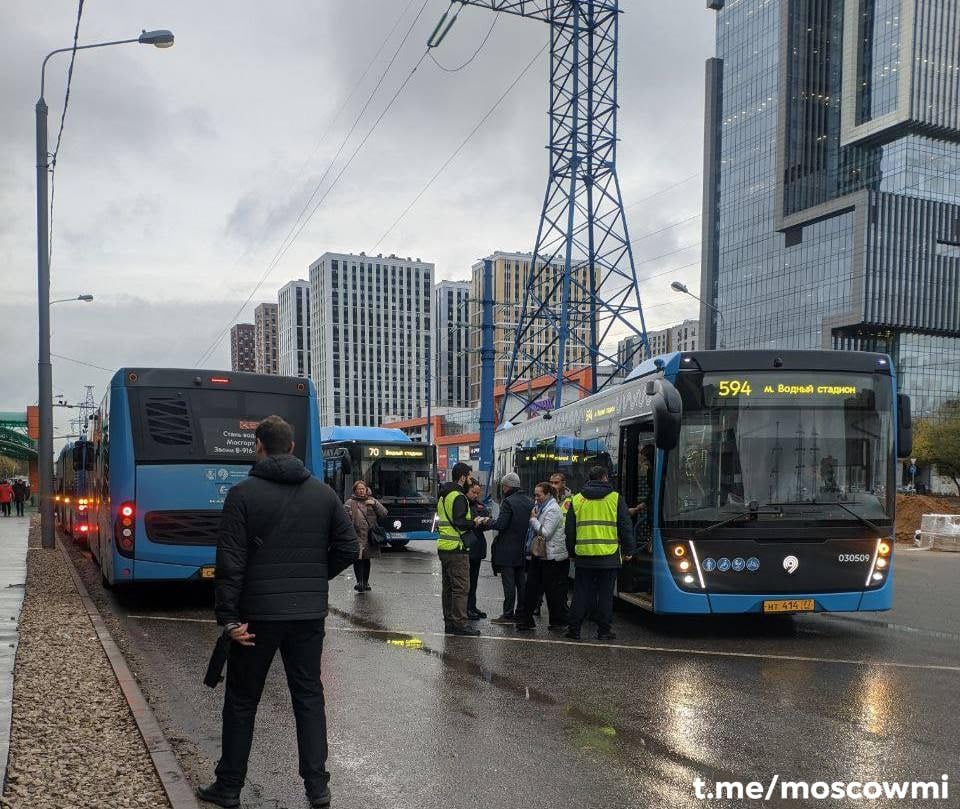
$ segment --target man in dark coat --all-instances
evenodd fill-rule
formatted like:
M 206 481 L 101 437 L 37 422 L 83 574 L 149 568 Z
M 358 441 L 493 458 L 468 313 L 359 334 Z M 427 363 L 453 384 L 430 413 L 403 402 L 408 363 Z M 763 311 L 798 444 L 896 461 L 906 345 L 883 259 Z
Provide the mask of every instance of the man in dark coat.
M 473 529 L 469 546 L 470 570 L 470 584 L 467 603 L 467 617 L 471 620 L 481 620 L 487 617 L 486 613 L 478 609 L 476 600 L 479 574 L 482 561 L 487 555 L 487 541 L 484 529 L 478 526 Z M 477 481 L 471 479 L 467 493 L 470 504 L 471 513 L 475 520 L 485 521 L 489 516 L 489 510 L 482 501 L 483 486 Z
M 611 630 L 614 592 L 622 559 L 629 561 L 635 553 L 635 536 L 631 517 L 625 499 L 611 486 L 606 466 L 593 466 L 589 472 L 589 479 L 578 494 L 573 497 L 566 518 L 565 529 L 568 552 L 575 561 L 574 595 L 566 637 L 579 640 L 582 621 L 595 604 L 597 609 L 598 639 L 611 640 L 616 637 Z
M 282 655 L 296 720 L 300 771 L 312 809 L 330 805 L 325 708 L 320 666 L 328 598 L 328 582 L 357 559 L 358 543 L 354 529 L 335 491 L 312 476 L 299 459 L 291 454 L 294 448 L 292 427 L 275 415 L 258 424 L 255 432 L 257 461 L 248 478 L 232 488 L 226 497 L 218 541 L 215 589 L 215 618 L 232 640 L 228 657 L 221 756 L 214 783 L 197 791 L 200 798 L 223 807 L 238 807 L 253 737 L 255 714 L 267 674 L 277 649 Z
M 497 519 L 484 524 L 484 529 L 498 532 L 492 546 L 491 560 L 495 570 L 501 577 L 504 595 L 503 613 L 491 623 L 512 625 L 516 621 L 514 611 L 516 604 L 523 604 L 525 580 L 524 570 L 527 539 L 530 528 L 529 523 L 534 504 L 532 499 L 520 491 L 521 481 L 516 473 L 508 473 L 501 481 L 502 498 Z

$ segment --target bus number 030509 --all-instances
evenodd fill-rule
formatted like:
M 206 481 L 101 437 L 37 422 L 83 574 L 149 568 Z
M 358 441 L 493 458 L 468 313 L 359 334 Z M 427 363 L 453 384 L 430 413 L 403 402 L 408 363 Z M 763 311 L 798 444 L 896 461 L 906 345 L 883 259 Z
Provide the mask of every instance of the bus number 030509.
M 750 396 L 752 392 L 751 386 L 748 380 L 720 380 L 718 387 L 718 396 L 723 397 Z

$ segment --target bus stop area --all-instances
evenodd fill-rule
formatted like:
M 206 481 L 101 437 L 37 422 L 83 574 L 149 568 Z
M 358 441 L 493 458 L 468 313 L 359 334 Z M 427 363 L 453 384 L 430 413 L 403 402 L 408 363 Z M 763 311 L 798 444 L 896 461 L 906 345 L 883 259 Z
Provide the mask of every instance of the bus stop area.
M 331 787 L 336 807 L 695 806 L 791 805 L 703 798 L 717 782 L 889 780 L 939 782 L 960 756 L 952 709 L 960 676 L 960 555 L 899 549 L 894 609 L 888 613 L 700 618 L 652 617 L 632 608 L 617 609 L 615 642 L 568 641 L 540 627 L 527 635 L 480 620 L 480 638 L 446 637 L 441 619 L 439 566 L 432 542 L 412 542 L 405 551 L 385 553 L 372 569 L 370 592 L 357 594 L 349 572 L 333 580 L 323 664 L 330 740 Z M 4 801 L 6 806 L 168 806 L 150 754 L 158 744 L 145 745 L 118 683 L 93 625 L 61 552 L 31 551 L 18 661 L 10 776 Z M 122 596 L 101 588 L 99 572 L 84 549 L 70 545 L 68 555 L 110 635 L 190 783 L 209 783 L 218 754 L 223 690 L 201 684 L 216 633 L 210 587 L 155 586 Z M 306 807 L 297 770 L 296 734 L 281 665 L 275 660 L 261 703 L 242 807 Z M 483 565 L 478 606 L 493 617 L 500 607 L 500 581 Z M 42 781 L 47 795 L 74 794 L 76 803 L 24 799 Z M 60 782 L 70 793 L 48 788 Z

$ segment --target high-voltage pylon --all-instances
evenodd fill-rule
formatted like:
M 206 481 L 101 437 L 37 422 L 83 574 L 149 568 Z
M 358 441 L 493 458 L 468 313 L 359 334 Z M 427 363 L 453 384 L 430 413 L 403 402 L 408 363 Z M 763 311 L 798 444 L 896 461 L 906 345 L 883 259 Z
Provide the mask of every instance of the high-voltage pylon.
M 525 413 L 538 394 L 527 384 L 533 377 L 555 376 L 554 407 L 561 406 L 564 383 L 586 365 L 592 370 L 590 392 L 596 392 L 615 377 L 598 377 L 598 365 L 606 364 L 617 374 L 626 371 L 615 350 L 608 354 L 601 347 L 615 336 L 637 335 L 645 356 L 650 356 L 634 261 L 616 168 L 618 92 L 618 28 L 620 11 L 618 0 L 459 0 L 461 6 L 470 5 L 539 20 L 550 24 L 550 172 L 512 354 L 499 422 L 506 423 Z M 445 15 L 430 42 L 438 45 L 456 17 Z

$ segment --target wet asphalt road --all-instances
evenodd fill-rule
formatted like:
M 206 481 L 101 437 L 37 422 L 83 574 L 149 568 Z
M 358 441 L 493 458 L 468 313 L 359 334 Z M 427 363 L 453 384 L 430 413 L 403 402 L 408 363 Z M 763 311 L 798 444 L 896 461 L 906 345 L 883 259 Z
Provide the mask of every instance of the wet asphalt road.
M 951 779 L 951 799 L 936 806 L 960 806 L 960 736 L 956 732 L 960 669 L 960 556 L 898 550 L 896 607 L 891 613 L 742 620 L 658 620 L 631 610 L 617 611 L 615 643 L 570 642 L 548 633 L 545 626 L 525 635 L 481 621 L 482 639 L 447 638 L 441 634 L 439 566 L 429 543 L 414 543 L 407 552 L 386 554 L 374 564 L 371 593 L 356 595 L 348 573 L 333 581 L 323 665 L 331 749 L 329 766 L 337 809 L 410 808 L 798 806 L 803 803 L 698 801 L 692 779 L 766 781 L 773 777 L 816 780 Z M 193 778 L 205 780 L 218 756 L 222 687 L 214 693 L 200 683 L 215 634 L 209 591 L 165 588 L 122 599 L 102 590 L 91 560 L 77 556 L 78 564 Z M 279 658 L 271 672 L 261 705 L 243 807 L 307 807 L 298 777 L 294 723 Z M 499 613 L 500 583 L 485 564 L 481 581 L 481 608 L 493 616 Z

